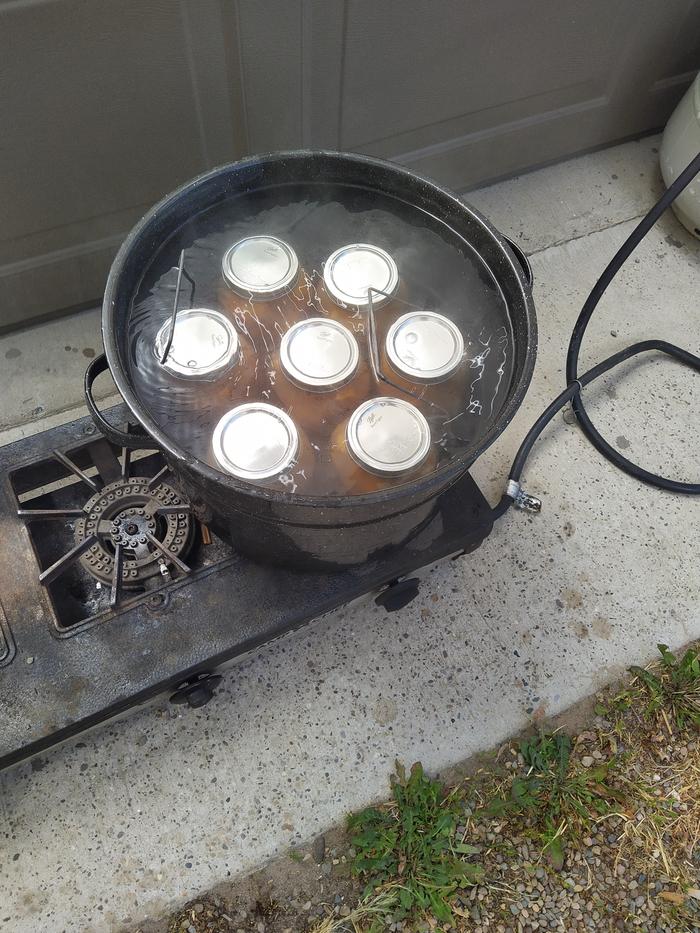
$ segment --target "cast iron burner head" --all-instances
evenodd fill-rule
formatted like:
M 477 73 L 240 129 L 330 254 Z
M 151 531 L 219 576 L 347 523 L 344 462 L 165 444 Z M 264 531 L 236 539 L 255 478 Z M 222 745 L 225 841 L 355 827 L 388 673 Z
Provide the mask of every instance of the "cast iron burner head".
M 166 465 L 153 476 L 131 477 L 132 462 L 130 449 L 122 448 L 120 459 L 114 449 L 105 439 L 99 438 L 85 447 L 96 473 L 94 477 L 65 454 L 54 449 L 52 457 L 94 493 L 81 508 L 19 509 L 17 515 L 29 521 L 73 521 L 73 546 L 39 574 L 39 581 L 47 587 L 78 562 L 90 576 L 110 589 L 110 607 L 116 608 L 124 591 L 143 590 L 148 581 L 160 576 L 167 581 L 171 579 L 171 569 L 176 569 L 182 574 L 189 574 L 191 569 L 184 561 L 193 544 L 195 529 L 189 504 L 163 479 L 170 471 Z
M 114 578 L 116 557 L 122 555 L 121 586 L 125 589 L 139 589 L 147 579 L 160 575 L 169 577 L 168 561 L 186 557 L 193 539 L 193 523 L 186 505 L 174 489 L 162 482 L 154 489 L 149 489 L 150 479 L 143 477 L 120 478 L 109 484 L 87 501 L 84 507 L 86 514 L 75 522 L 75 542 L 78 547 L 89 538 L 97 539 L 80 558 L 81 564 L 91 575 L 102 583 L 111 586 Z M 170 511 L 171 507 L 182 506 L 182 511 Z

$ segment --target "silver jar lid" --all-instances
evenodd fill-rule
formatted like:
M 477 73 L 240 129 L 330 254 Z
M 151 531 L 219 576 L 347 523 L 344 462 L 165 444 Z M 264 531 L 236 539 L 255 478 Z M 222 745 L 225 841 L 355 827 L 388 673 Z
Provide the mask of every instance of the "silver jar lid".
M 341 386 L 350 380 L 356 371 L 359 360 L 359 349 L 356 339 L 347 328 L 332 319 L 320 318 L 309 318 L 294 325 L 284 334 L 280 346 L 280 362 L 285 373 L 297 384 L 321 391 Z
M 171 346 L 163 366 L 174 374 L 189 377 L 203 377 L 218 372 L 233 362 L 238 357 L 239 347 L 238 335 L 231 321 L 218 311 L 204 308 L 195 308 L 180 310 L 176 317 L 175 328 Z M 159 362 L 170 337 L 171 321 L 167 320 L 158 331 L 154 345 L 154 352 Z
M 239 478 L 254 481 L 264 480 L 281 474 L 292 465 L 297 456 L 299 445 L 299 436 L 294 422 L 284 411 L 267 403 L 254 402 L 243 404 L 227 412 L 216 425 L 212 440 L 213 451 L 219 465 L 227 472 Z
M 393 323 L 386 337 L 386 353 L 393 367 L 399 372 L 421 382 L 434 382 L 446 379 L 458 368 L 464 353 L 464 339 L 459 329 L 449 318 L 434 312 L 424 311 L 405 314 Z
M 346 434 L 347 443 L 350 451 L 359 464 L 372 472 L 392 475 L 406 472 L 420 465 L 428 454 L 431 444 L 430 428 L 424 416 L 415 406 L 399 398 L 379 397 L 367 401 L 358 407 L 349 419 Z
M 245 237 L 229 248 L 223 257 L 222 264 L 223 275 L 228 284 L 239 294 L 256 299 L 274 299 L 289 291 L 297 279 L 299 268 L 298 258 L 291 246 L 276 237 L 265 235 Z
M 386 251 L 373 245 L 356 243 L 344 246 L 332 253 L 326 261 L 323 274 L 325 287 L 332 297 L 340 303 L 358 307 L 367 307 L 369 303 L 368 291 L 370 287 L 387 294 L 372 293 L 372 307 L 379 307 L 387 302 L 397 289 L 399 280 L 397 264 Z

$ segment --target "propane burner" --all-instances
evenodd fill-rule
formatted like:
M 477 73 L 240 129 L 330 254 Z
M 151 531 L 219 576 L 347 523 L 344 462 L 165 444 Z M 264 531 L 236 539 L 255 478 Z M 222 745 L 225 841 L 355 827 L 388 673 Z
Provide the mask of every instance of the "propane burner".
M 64 471 L 62 482 L 63 492 L 40 497 L 31 501 L 48 507 L 19 509 L 16 514 L 30 523 L 47 523 L 54 527 L 62 522 L 67 523 L 69 549 L 60 546 L 57 535 L 41 535 L 36 542 L 49 561 L 39 573 L 39 581 L 47 587 L 66 579 L 74 566 L 82 568 L 90 577 L 109 588 L 109 605 L 113 609 L 119 605 L 122 592 L 145 590 L 149 582 L 160 576 L 168 582 L 174 569 L 181 575 L 191 574 L 191 568 L 184 561 L 192 546 L 195 536 L 195 525 L 189 503 L 164 480 L 170 469 L 157 458 L 159 469 L 154 476 L 132 476 L 132 457 L 129 449 L 122 448 L 121 455 L 102 437 L 84 446 L 79 464 L 63 451 L 52 450 L 52 458 Z M 83 504 L 79 491 L 84 486 L 90 490 L 90 498 Z M 75 602 L 76 587 L 66 583 L 71 602 Z M 140 458 L 138 471 L 145 474 L 144 464 L 150 461 Z M 81 482 L 70 481 L 71 475 Z M 38 544 L 46 540 L 48 547 Z
M 121 586 L 125 589 L 138 589 L 149 579 L 160 574 L 167 578 L 170 573 L 169 565 L 174 564 L 181 569 L 181 560 L 187 555 L 193 539 L 193 524 L 187 506 L 173 488 L 162 482 L 154 490 L 149 487 L 151 481 L 144 477 L 119 478 L 95 494 L 84 506 L 85 516 L 76 521 L 74 534 L 76 547 L 80 547 L 89 539 L 96 539 L 80 557 L 81 565 L 102 584 L 113 585 L 117 561 L 121 562 Z

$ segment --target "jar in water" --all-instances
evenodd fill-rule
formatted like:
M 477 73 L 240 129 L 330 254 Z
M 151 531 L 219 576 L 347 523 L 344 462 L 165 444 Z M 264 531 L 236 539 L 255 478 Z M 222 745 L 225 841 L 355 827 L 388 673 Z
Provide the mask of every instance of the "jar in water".
M 171 335 L 171 319 L 163 323 L 156 336 L 153 349 L 158 364 L 166 372 L 175 377 L 180 384 L 189 383 L 189 392 L 178 394 L 178 404 L 189 403 L 189 407 L 210 407 L 214 404 L 229 402 L 237 397 L 244 398 L 256 393 L 259 376 L 254 352 L 249 340 L 238 332 L 232 321 L 219 311 L 205 308 L 179 310 L 175 320 L 175 331 L 165 360 L 161 363 Z
M 436 413 L 451 417 L 465 408 L 468 396 L 468 368 L 465 358 L 465 348 L 462 333 L 455 323 L 444 315 L 429 311 L 412 311 L 397 318 L 389 328 L 384 339 L 379 344 L 382 373 L 395 385 L 382 384 L 387 394 L 405 398 Z
M 279 238 L 269 235 L 257 235 L 241 239 L 228 249 L 222 259 L 222 271 L 226 286 L 220 290 L 220 299 L 224 308 L 242 322 L 256 346 L 260 355 L 271 352 L 278 343 L 282 333 L 304 315 L 299 302 L 292 294 L 302 275 L 297 255 L 291 246 Z
M 399 278 L 398 267 L 393 259 L 385 250 L 371 244 L 353 243 L 342 247 L 334 251 L 325 262 L 323 272 L 322 304 L 328 315 L 344 323 L 362 321 L 365 340 L 368 336 L 367 314 L 369 307 L 369 290 L 374 289 L 371 293 L 372 306 L 376 322 L 388 315 L 392 320 L 401 304 L 395 298 L 399 289 Z
M 313 451 L 307 438 L 288 414 L 275 406 L 257 401 L 242 404 L 228 411 L 218 422 L 212 435 L 212 451 L 215 462 L 224 472 L 257 485 L 272 486 L 292 492 L 306 486 L 311 479 L 314 465 Z
M 438 454 L 436 446 L 432 441 L 430 428 L 423 414 L 411 403 L 398 398 L 386 396 L 369 399 L 358 407 L 347 420 L 338 425 L 332 433 L 330 454 L 332 467 L 335 471 L 338 494 L 358 494 L 371 492 L 408 482 L 433 471 L 437 464 Z
M 274 365 L 275 377 L 274 392 L 277 400 L 313 438 L 329 434 L 333 426 L 345 419 L 371 392 L 372 380 L 367 361 L 362 359 L 358 342 L 350 331 L 336 320 L 324 318 L 310 318 L 297 323 L 284 334 Z

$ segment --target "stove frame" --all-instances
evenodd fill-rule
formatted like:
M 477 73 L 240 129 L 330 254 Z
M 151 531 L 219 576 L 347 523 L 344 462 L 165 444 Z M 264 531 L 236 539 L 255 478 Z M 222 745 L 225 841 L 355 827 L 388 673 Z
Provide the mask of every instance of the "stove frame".
M 32 528 L 18 515 L 17 483 L 42 482 L 36 465 L 50 460 L 55 450 L 81 460 L 79 448 L 100 438 L 89 416 L 0 448 L 0 518 L 3 544 L 0 550 L 0 706 L 3 722 L 0 732 L 0 770 L 17 763 L 167 692 L 173 702 L 198 707 L 210 701 L 224 666 L 362 596 L 378 591 L 376 602 L 392 612 L 406 605 L 418 593 L 419 581 L 408 575 L 448 557 L 456 558 L 475 550 L 492 530 L 492 509 L 468 473 L 439 498 L 436 514 L 407 545 L 351 569 L 333 573 L 302 572 L 253 563 L 216 538 L 211 546 L 197 542 L 195 550 L 208 549 L 204 557 L 193 563 L 192 573 L 160 582 L 145 594 L 127 594 L 119 604 L 68 627 L 61 626 L 51 595 L 39 581 L 39 567 Z M 127 407 L 119 405 L 105 413 L 113 423 L 127 421 Z

